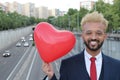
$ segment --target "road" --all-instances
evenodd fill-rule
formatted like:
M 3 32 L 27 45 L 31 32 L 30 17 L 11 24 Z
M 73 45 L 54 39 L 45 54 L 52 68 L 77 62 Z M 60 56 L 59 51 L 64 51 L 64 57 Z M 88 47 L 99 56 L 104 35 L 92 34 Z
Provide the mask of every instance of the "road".
M 30 46 L 28 47 L 20 46 L 22 47 L 17 47 L 14 45 L 18 42 L 12 44 L 11 46 L 6 49 L 9 50 L 11 54 L 11 56 L 9 57 L 3 57 L 2 55 L 3 51 L 1 52 L 0 53 L 0 80 L 41 80 L 43 79 L 45 75 L 42 71 L 41 68 L 42 60 L 41 60 L 39 55 L 34 45 L 33 47 L 32 44 L 34 42 L 27 40 L 29 39 L 29 35 L 27 36 L 26 37 L 26 41 L 29 42 Z M 60 65 L 61 59 L 63 59 L 67 57 L 71 56 L 77 52 L 77 48 L 78 48 L 77 46 L 75 50 L 75 48 L 67 55 L 59 59 L 52 63 L 55 70 L 55 72 L 57 76 L 58 77 L 59 77 L 59 73 L 58 75 Z M 22 40 L 17 41 L 19 42 Z
M 45 74 L 42 72 L 41 67 L 42 61 L 34 45 L 33 47 L 32 44 L 33 42 L 28 40 L 29 38 L 29 36 L 26 36 L 26 40 L 29 42 L 30 46 L 28 47 L 16 47 L 15 45 L 16 43 L 13 44 L 9 47 L 8 48 L 10 51 L 12 55 L 9 57 L 2 57 L 2 51 L 0 54 L 0 80 L 42 80 L 44 78 Z M 77 54 L 82 50 L 83 50 L 84 46 L 83 42 L 80 37 L 77 36 L 76 39 L 76 43 L 73 49 L 66 55 L 58 59 L 52 63 L 52 64 L 54 68 L 55 73 L 57 76 L 58 79 L 59 77 L 59 71 L 61 60 Z M 120 50 L 118 49 L 120 44 L 120 42 L 118 41 L 113 41 L 107 40 L 103 46 L 103 51 L 109 55 L 115 58 L 118 58 L 119 60 L 120 53 L 119 55 Z M 116 53 L 113 53 L 114 52 Z
M 3 57 L 2 54 L 4 51 L 1 51 L 0 54 L 0 80 L 33 80 L 34 74 L 35 76 L 34 80 L 35 79 L 36 80 L 37 77 L 36 76 L 37 74 L 40 75 L 40 73 L 41 73 L 39 69 L 40 69 L 41 65 L 40 67 L 40 59 L 38 54 L 37 53 L 36 48 L 32 46 L 33 41 L 29 41 L 28 38 L 29 40 L 29 36 L 26 36 L 26 41 L 29 42 L 30 46 L 29 47 L 25 47 L 22 45 L 21 47 L 17 47 L 14 45 L 18 42 L 12 44 L 11 46 L 6 49 L 9 50 L 11 54 L 11 56 L 9 57 Z M 40 76 L 38 76 L 38 80 L 40 80 L 40 78 L 39 78 Z M 17 41 L 20 42 L 20 41 L 21 40 Z M 35 72 L 33 71 L 34 69 L 35 71 Z M 36 73 L 37 71 L 38 73 Z M 33 72 L 35 73 L 32 73 Z

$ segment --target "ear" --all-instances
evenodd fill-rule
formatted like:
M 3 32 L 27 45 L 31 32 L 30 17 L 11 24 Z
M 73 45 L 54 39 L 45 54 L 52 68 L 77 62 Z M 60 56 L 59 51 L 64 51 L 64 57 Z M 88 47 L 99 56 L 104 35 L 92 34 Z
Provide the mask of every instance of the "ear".
M 104 38 L 107 39 L 108 38 L 108 34 L 106 32 Z

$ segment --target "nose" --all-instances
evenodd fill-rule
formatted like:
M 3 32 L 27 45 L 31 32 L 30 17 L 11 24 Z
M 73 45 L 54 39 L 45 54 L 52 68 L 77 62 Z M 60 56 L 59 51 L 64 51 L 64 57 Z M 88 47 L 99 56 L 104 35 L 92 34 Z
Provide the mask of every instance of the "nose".
M 96 34 L 92 34 L 91 38 L 94 39 L 98 38 L 97 37 L 97 35 Z

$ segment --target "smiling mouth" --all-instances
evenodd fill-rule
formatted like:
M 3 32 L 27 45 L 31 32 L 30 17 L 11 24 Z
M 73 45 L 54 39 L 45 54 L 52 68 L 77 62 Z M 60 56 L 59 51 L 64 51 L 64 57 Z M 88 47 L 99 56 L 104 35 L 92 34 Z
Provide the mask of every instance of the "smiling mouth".
M 96 45 L 98 43 L 95 41 L 91 41 L 90 44 L 92 45 Z

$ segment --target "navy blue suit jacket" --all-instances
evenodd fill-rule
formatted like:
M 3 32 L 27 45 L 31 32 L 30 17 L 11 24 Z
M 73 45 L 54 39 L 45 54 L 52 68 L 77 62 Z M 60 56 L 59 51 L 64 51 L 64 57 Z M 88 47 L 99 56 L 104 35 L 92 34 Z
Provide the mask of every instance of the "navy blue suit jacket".
M 87 71 L 85 66 L 84 51 L 79 54 L 69 58 L 62 61 L 60 69 L 60 80 L 90 80 L 90 78 Z M 102 69 L 99 80 L 120 80 L 120 61 L 117 60 L 107 56 L 103 54 L 102 53 L 103 60 L 102 65 Z M 51 80 L 57 80 L 55 74 Z

